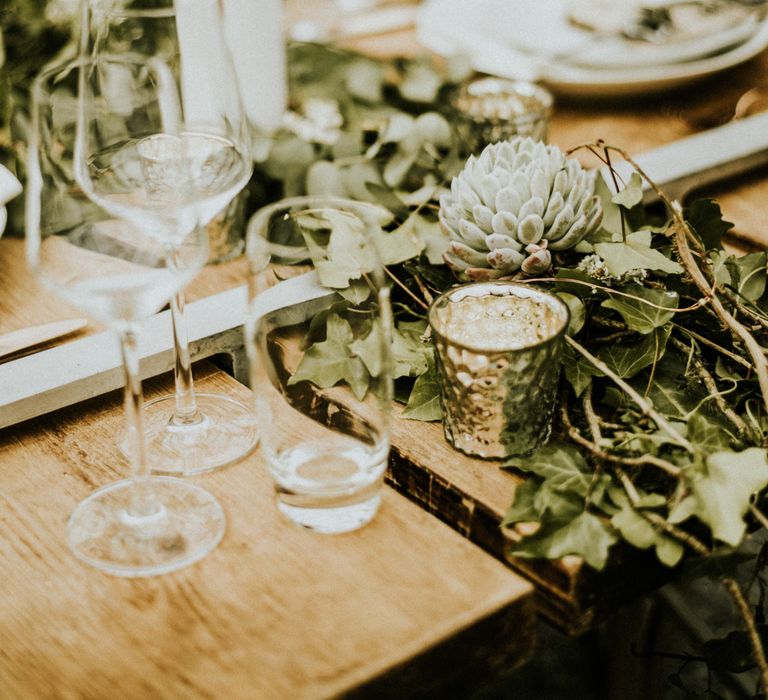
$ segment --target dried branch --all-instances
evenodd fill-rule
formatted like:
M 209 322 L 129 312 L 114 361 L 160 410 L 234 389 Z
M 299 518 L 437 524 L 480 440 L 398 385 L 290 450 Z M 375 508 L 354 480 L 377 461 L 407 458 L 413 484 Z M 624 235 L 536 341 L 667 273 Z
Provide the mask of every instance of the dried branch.
M 736 429 L 738 433 L 741 437 L 747 437 L 751 436 L 751 432 L 749 428 L 742 418 L 728 405 L 718 387 L 714 378 L 700 358 L 694 352 L 690 356 L 690 360 L 697 375 L 701 379 L 710 395 L 717 405 L 720 410 Z M 691 348 L 675 338 L 670 338 L 670 342 L 683 353 L 690 354 Z
M 607 376 L 632 398 L 644 414 L 653 420 L 657 426 L 669 435 L 674 442 L 691 454 L 695 452 L 693 445 L 684 437 L 667 421 L 665 417 L 655 410 L 651 404 L 630 385 L 609 368 L 605 363 L 593 355 L 579 343 L 569 336 L 565 336 L 566 342 L 578 352 L 594 366 Z

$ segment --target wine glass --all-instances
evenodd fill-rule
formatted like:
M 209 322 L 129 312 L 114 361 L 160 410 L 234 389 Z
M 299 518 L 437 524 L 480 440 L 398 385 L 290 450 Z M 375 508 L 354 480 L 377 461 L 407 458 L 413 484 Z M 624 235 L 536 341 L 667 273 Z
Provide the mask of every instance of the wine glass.
M 246 322 L 246 345 L 250 358 L 251 378 L 259 422 L 271 428 L 261 436 L 261 447 L 275 484 L 277 508 L 292 522 L 313 531 L 334 534 L 354 530 L 368 523 L 377 512 L 389 450 L 389 413 L 392 401 L 391 356 L 391 316 L 389 289 L 376 244 L 383 223 L 392 216 L 381 207 L 339 198 L 310 196 L 286 199 L 261 209 L 250 221 L 245 245 L 251 270 L 249 311 Z M 298 276 L 284 266 L 313 262 L 317 271 Z M 280 276 L 291 276 L 274 286 L 276 264 Z
M 172 169 L 165 173 L 159 171 L 169 167 L 164 152 L 173 143 L 184 149 L 185 157 L 196 172 L 190 184 L 196 194 L 186 211 L 188 218 L 179 221 L 181 235 L 192 222 L 205 226 L 230 204 L 247 183 L 252 171 L 248 123 L 240 100 L 235 72 L 225 39 L 221 5 L 218 0 L 122 0 L 89 5 L 81 38 L 81 53 L 97 57 L 103 54 L 138 55 L 149 61 L 160 59 L 167 68 L 167 79 L 174 84 L 180 96 L 179 132 L 174 143 L 164 135 L 145 143 L 145 153 L 136 154 L 150 171 L 149 180 L 160 179 L 154 186 L 178 188 Z M 225 395 L 195 391 L 185 315 L 185 298 L 181 288 L 171 301 L 175 359 L 175 394 L 151 401 L 145 405 L 149 460 L 153 471 L 187 475 L 200 473 L 236 462 L 251 451 L 259 438 L 253 408 Z M 160 152 L 160 160 L 154 164 L 152 150 Z
M 79 61 L 41 73 L 33 84 L 25 218 L 27 263 L 45 287 L 114 329 L 119 336 L 125 375 L 125 405 L 132 476 L 100 488 L 78 505 L 67 523 L 67 543 L 76 556 L 96 568 L 120 576 L 149 576 L 175 570 L 199 560 L 219 543 L 225 530 L 225 516 L 217 500 L 210 493 L 182 479 L 150 475 L 145 451 L 138 340 L 140 321 L 165 306 L 173 294 L 197 273 L 207 257 L 207 240 L 203 228 L 170 226 L 168 220 L 194 217 L 174 201 L 168 202 L 143 188 L 145 177 L 138 154 L 153 143 L 162 114 L 172 129 L 173 99 L 163 93 L 163 67 L 122 59 L 98 61 Z M 70 196 L 78 192 L 78 186 L 103 207 L 101 215 L 85 222 L 68 215 L 64 197 L 51 196 L 57 189 L 68 188 Z M 113 181 L 127 184 L 121 190 L 111 185 Z

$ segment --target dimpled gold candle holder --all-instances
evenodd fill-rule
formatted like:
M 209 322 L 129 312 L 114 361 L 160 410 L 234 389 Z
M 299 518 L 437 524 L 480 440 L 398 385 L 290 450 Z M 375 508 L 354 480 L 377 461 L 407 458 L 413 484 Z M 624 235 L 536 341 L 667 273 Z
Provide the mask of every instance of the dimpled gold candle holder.
M 559 373 L 562 339 L 569 322 L 568 306 L 557 296 L 528 285 L 511 282 L 471 283 L 454 288 L 438 297 L 430 307 L 429 320 L 434 344 L 445 436 L 455 448 L 470 455 L 489 458 L 529 455 L 549 438 Z
M 488 77 L 473 80 L 461 87 L 451 101 L 455 119 L 455 125 L 464 146 L 470 153 L 479 153 L 487 144 L 507 140 L 514 136 L 530 137 L 538 141 L 547 141 L 549 123 L 553 107 L 553 96 L 547 89 L 534 83 Z

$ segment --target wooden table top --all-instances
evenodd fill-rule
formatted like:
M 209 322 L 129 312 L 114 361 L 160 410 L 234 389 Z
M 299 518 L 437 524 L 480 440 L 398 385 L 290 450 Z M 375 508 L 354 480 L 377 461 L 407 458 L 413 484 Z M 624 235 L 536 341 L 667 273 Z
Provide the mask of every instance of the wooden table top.
M 370 526 L 344 536 L 326 537 L 298 529 L 280 517 L 273 503 L 273 484 L 259 452 L 234 466 L 194 479 L 218 498 L 227 515 L 227 532 L 222 543 L 201 562 L 178 572 L 148 579 L 119 579 L 80 564 L 64 546 L 64 525 L 75 505 L 98 487 L 127 475 L 113 438 L 122 420 L 120 396 L 112 394 L 0 432 L 0 696 L 10 698 L 55 697 L 100 698 L 319 698 L 355 692 L 394 697 L 408 689 L 429 694 L 481 684 L 522 662 L 532 649 L 533 603 L 529 584 L 442 523 L 386 486 L 381 510 Z M 248 401 L 248 390 L 209 364 L 197 367 L 198 387 Z M 171 390 L 169 381 L 150 381 L 150 395 Z
M 198 479 L 223 501 L 229 520 L 228 534 L 218 549 L 194 567 L 152 580 L 121 580 L 95 573 L 73 560 L 63 543 L 63 526 L 74 505 L 94 489 L 125 474 L 111 437 L 121 417 L 117 397 L 112 395 L 0 432 L 0 555 L 3 573 L 0 581 L 0 685 L 11 697 L 50 696 L 105 697 L 119 684 L 126 697 L 315 697 L 383 687 L 380 683 L 421 681 L 439 683 L 433 672 L 456 670 L 457 682 L 468 682 L 472 672 L 490 675 L 523 659 L 530 647 L 530 586 L 426 512 L 431 512 L 501 559 L 503 542 L 495 523 L 512 498 L 517 478 L 478 460 L 440 458 L 451 450 L 439 440 L 439 426 L 396 423 L 396 431 L 413 431 L 408 446 L 395 450 L 390 481 L 421 505 L 421 509 L 387 488 L 383 510 L 369 527 L 346 537 L 320 540 L 280 522 L 271 500 L 271 484 L 258 454 L 230 469 Z M 686 89 L 619 102 L 557 102 L 549 140 L 564 148 L 601 138 L 635 154 L 728 121 L 734 114 L 763 108 L 768 94 L 768 54 Z M 0 239 L 0 332 L 81 314 L 39 287 L 24 267 L 23 241 L 9 236 Z M 711 189 L 739 235 L 760 246 L 768 245 L 762 208 L 768 196 L 768 179 L 758 172 Z M 543 570 L 533 563 L 524 571 L 549 598 L 549 605 L 575 630 L 589 615 L 574 602 L 585 585 L 576 560 L 567 559 Z M 243 260 L 207 268 L 189 289 L 190 300 L 244 283 Z M 349 45 L 375 55 L 412 54 L 420 51 L 410 32 L 352 41 Z M 206 366 L 200 386 L 242 394 L 244 387 Z M 472 663 L 460 661 L 461 654 L 473 653 Z

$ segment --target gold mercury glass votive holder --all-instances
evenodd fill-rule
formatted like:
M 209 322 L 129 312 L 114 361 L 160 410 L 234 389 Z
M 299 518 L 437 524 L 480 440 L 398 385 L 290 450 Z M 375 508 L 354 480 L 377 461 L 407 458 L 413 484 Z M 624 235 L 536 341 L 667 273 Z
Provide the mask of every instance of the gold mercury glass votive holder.
M 559 297 L 532 286 L 513 282 L 484 282 L 456 287 L 439 296 L 430 307 L 429 320 L 434 344 L 445 437 L 455 448 L 470 455 L 489 458 L 529 455 L 548 440 L 559 374 L 562 340 L 570 319 L 568 307 Z
M 478 153 L 488 144 L 506 140 L 516 135 L 546 142 L 553 104 L 553 96 L 547 89 L 535 83 L 488 77 L 473 80 L 460 87 L 451 102 L 455 117 L 456 128 L 463 143 L 470 153 Z

